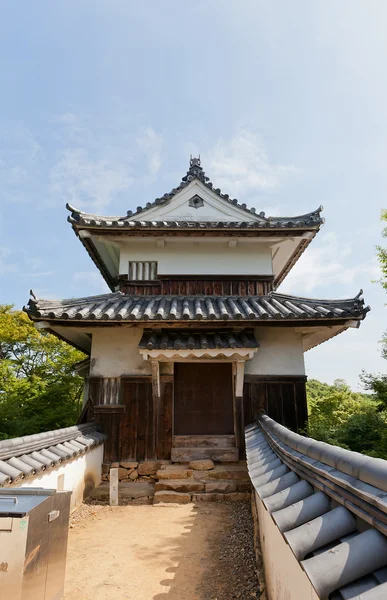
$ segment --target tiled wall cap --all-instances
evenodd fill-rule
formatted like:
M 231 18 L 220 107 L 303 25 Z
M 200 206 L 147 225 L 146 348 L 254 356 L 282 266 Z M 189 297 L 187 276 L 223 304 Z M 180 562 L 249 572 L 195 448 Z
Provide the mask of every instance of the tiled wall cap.
M 340 506 L 290 531 L 283 533 L 298 560 L 302 560 L 307 554 L 332 542 L 356 530 L 356 521 L 350 512 L 345 508 Z
M 309 483 L 304 480 L 300 480 L 293 485 L 264 499 L 264 503 L 268 511 L 272 512 L 280 510 L 300 501 L 308 497 L 314 493 L 314 489 Z
M 281 466 L 282 464 L 281 460 L 273 452 L 273 456 L 265 460 L 261 461 L 249 471 L 252 478 L 258 477 Z
M 352 597 L 351 600 L 387 600 L 387 582 L 386 582 L 372 589 L 362 593 L 359 595 Z
M 286 474 L 256 488 L 257 492 L 261 499 L 271 496 L 293 485 L 299 481 L 299 477 L 292 471 L 286 472 Z
M 380 459 L 368 457 L 364 464 L 360 466 L 359 471 L 359 479 L 381 489 L 387 492 L 387 461 Z
M 386 537 L 374 529 L 370 529 L 338 545 L 333 548 L 306 560 L 302 561 L 301 565 L 309 577 L 318 595 L 321 600 L 328 600 L 329 594 L 343 586 L 385 565 L 387 552 L 387 541 Z
M 289 472 L 289 468 L 285 465 L 281 463 L 281 465 L 275 468 L 255 477 L 254 478 L 253 482 L 255 486 L 259 487 L 271 481 L 275 480 Z
M 327 512 L 331 509 L 331 501 L 329 497 L 322 492 L 316 492 L 316 493 L 285 508 L 272 513 L 273 518 L 282 532 L 286 532 L 307 522 Z

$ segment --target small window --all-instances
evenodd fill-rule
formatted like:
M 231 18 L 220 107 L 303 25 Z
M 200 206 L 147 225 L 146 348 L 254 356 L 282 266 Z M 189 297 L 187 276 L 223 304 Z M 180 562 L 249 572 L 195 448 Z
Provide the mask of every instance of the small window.
M 129 261 L 129 280 L 134 281 L 151 281 L 157 279 L 157 262 L 153 261 Z

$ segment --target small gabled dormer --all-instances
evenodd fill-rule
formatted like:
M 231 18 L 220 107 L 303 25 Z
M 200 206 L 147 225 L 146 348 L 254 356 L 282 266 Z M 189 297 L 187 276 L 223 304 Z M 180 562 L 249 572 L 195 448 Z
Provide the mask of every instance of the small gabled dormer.
M 71 213 L 69 221 L 112 290 L 120 289 L 128 293 L 141 294 L 220 294 L 259 295 L 267 293 L 278 286 L 322 225 L 321 210 L 297 217 L 274 218 L 238 202 L 214 187 L 204 172 L 199 158 L 191 158 L 189 169 L 179 185 L 170 192 L 143 207 L 138 207 L 135 213 L 129 210 L 125 217 L 104 217 L 84 213 L 68 206 Z

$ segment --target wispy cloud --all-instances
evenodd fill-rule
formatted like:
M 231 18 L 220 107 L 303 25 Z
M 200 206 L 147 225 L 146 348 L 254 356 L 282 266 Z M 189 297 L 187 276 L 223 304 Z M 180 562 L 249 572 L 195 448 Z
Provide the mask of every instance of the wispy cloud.
M 91 295 L 97 293 L 101 294 L 110 292 L 110 290 L 99 272 L 100 271 L 83 271 L 74 273 L 73 278 L 73 282 L 72 286 L 75 291 L 79 294 Z
M 358 275 L 366 277 L 368 281 L 372 279 L 377 279 L 380 274 L 379 266 L 376 258 L 357 263 L 352 260 L 352 249 L 350 245 L 339 241 L 335 233 L 329 233 L 321 237 L 319 246 L 310 246 L 300 259 L 282 284 L 279 291 L 287 293 L 308 294 L 320 287 L 325 290 L 330 285 L 338 285 L 354 283 Z
M 151 175 L 156 175 L 160 169 L 162 163 L 161 156 L 161 152 L 164 140 L 162 136 L 158 134 L 150 126 L 145 129 L 145 131 L 137 137 L 137 143 L 138 147 L 145 157 L 149 171 Z
M 12 263 L 10 258 L 11 254 L 11 252 L 8 248 L 0 247 L 0 275 L 3 275 L 16 271 L 16 264 Z
M 301 174 L 301 170 L 293 165 L 280 165 L 270 162 L 263 139 L 258 136 L 246 131 L 242 131 L 229 140 L 219 139 L 213 148 L 208 151 L 208 158 L 206 158 L 206 166 L 214 182 L 221 187 L 236 195 L 245 196 L 253 192 L 269 191 L 281 186 L 288 177 Z
M 92 158 L 86 150 L 82 148 L 67 149 L 57 163 L 52 169 L 50 175 L 50 186 L 51 196 L 57 200 L 67 201 L 76 206 L 92 212 L 102 212 L 108 208 L 117 193 L 128 188 L 134 180 L 128 175 L 128 165 L 124 163 L 119 163 L 109 158 Z

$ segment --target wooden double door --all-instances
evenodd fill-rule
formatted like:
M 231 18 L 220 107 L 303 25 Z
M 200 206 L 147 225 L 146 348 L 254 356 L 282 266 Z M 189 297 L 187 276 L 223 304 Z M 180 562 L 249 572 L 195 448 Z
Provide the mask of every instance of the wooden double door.
M 232 370 L 232 363 L 174 363 L 174 435 L 234 435 L 233 385 Z

